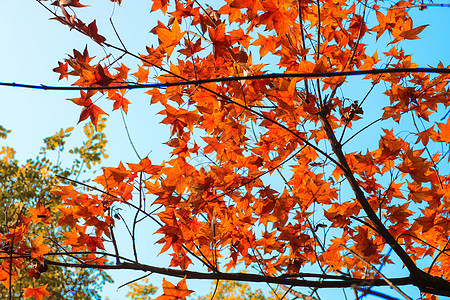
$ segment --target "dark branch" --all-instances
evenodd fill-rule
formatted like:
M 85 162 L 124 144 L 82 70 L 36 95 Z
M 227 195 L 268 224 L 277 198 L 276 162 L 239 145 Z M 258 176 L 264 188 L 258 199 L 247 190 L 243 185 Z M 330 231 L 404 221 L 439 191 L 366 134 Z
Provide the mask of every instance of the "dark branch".
M 335 72 L 300 73 L 275 73 L 245 76 L 225 77 L 219 78 L 190 80 L 174 82 L 147 84 L 131 84 L 111 86 L 91 86 L 87 87 L 75 86 L 61 86 L 37 85 L 17 83 L 0 82 L 0 86 L 45 90 L 55 90 L 59 91 L 74 90 L 104 90 L 127 89 L 165 88 L 173 86 L 196 85 L 215 82 L 230 82 L 244 80 L 256 80 L 280 78 L 327 78 L 345 76 L 357 76 L 373 74 L 421 73 L 450 74 L 450 69 L 440 68 L 389 68 L 385 69 L 375 69 L 355 71 Z
M 46 259 L 45 263 L 49 265 L 54 265 L 68 267 L 84 268 L 110 270 L 116 269 L 129 270 L 137 270 L 181 278 L 194 279 L 217 280 L 246 281 L 244 282 L 264 282 L 278 284 L 283 284 L 293 286 L 325 288 L 337 288 L 350 287 L 356 285 L 360 287 L 371 286 L 386 286 L 387 284 L 384 280 L 380 279 L 370 280 L 351 278 L 340 280 L 329 280 L 317 281 L 311 280 L 293 279 L 282 277 L 273 277 L 255 274 L 243 273 L 207 273 L 192 271 L 158 267 L 146 265 L 138 263 L 122 263 L 118 265 L 104 265 L 84 264 L 68 263 L 53 261 Z M 396 285 L 407 285 L 412 284 L 410 277 L 404 277 L 402 278 L 393 278 L 389 280 Z

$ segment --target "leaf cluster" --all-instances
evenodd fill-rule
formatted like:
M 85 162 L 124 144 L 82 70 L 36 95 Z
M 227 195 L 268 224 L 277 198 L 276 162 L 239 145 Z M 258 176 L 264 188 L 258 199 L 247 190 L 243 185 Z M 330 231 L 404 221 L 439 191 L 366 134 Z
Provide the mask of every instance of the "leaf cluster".
M 439 123 L 441 112 L 449 106 L 449 68 L 439 62 L 433 75 L 422 69 L 402 47 L 405 41 L 417 40 L 427 26 L 414 24 L 409 8 L 423 6 L 423 2 L 410 0 L 393 3 L 389 1 L 303 0 L 231 0 L 209 6 L 193 1 L 153 1 L 152 11 L 160 11 L 168 16 L 150 31 L 158 43 L 140 54 L 130 53 L 124 45 L 116 46 L 98 34 L 95 20 L 87 25 L 64 8 L 70 6 L 85 9 L 78 1 L 68 4 L 58 0 L 54 17 L 63 24 L 94 40 L 100 46 L 120 54 L 119 59 L 111 62 L 109 52 L 103 59 L 95 61 L 86 48 L 81 52 L 76 50 L 53 70 L 80 88 L 80 97 L 68 99 L 82 108 L 80 122 L 89 118 L 98 131 L 100 116 L 106 114 L 100 106 L 103 100 L 126 113 L 131 102 L 125 97 L 125 87 L 155 80 L 163 84 L 147 90 L 151 105 L 159 108 L 170 137 L 166 144 L 170 150 L 166 160 L 157 164 L 148 157 L 106 168 L 95 180 L 96 186 L 84 184 L 95 192 L 80 191 L 71 185 L 63 185 L 53 191 L 61 200 L 58 223 L 65 238 L 61 244 L 70 253 L 91 252 L 76 257 L 77 262 L 44 261 L 50 264 L 87 268 L 116 269 L 126 268 L 160 273 L 184 278 L 176 285 L 164 279 L 162 299 L 184 299 L 192 292 L 186 288 L 186 278 L 244 280 L 313 288 L 310 294 L 318 296 L 317 288 L 359 288 L 388 285 L 403 293 L 396 285 L 415 285 L 425 297 L 450 296 L 449 247 L 449 178 L 447 166 L 450 121 Z M 146 230 L 155 226 L 160 252 L 170 255 L 170 269 L 139 263 L 137 229 L 140 225 Z M 115 233 L 116 220 L 123 222 L 129 235 L 132 258 L 123 257 Z M 399 278 L 382 276 L 378 269 L 386 265 L 396 270 L 405 267 L 410 276 Z M 21 239 L 30 221 L 21 219 L 22 227 L 10 226 L 10 238 Z M 354 84 L 346 75 L 366 72 L 361 80 L 369 88 L 355 91 Z M 126 55 L 139 61 L 134 74 L 120 59 Z M 45 252 L 40 245 L 30 253 L 42 262 Z M 131 221 L 124 218 L 123 209 L 129 209 L 134 216 Z M 229 273 L 243 268 L 254 273 Z M 159 73 L 150 79 L 150 67 Z M 92 159 L 81 147 L 77 152 Z M 266 77 L 269 71 L 284 75 Z M 105 243 L 111 243 L 112 251 L 106 250 Z M 193 264 L 203 271 L 192 271 Z M 391 250 L 399 259 L 391 259 Z

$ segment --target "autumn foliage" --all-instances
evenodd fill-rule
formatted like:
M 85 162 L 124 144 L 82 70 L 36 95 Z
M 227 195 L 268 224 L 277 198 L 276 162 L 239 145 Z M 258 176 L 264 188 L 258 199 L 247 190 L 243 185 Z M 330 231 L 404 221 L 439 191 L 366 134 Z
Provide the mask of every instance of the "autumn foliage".
M 450 296 L 449 215 L 450 178 L 447 166 L 450 138 L 450 120 L 442 117 L 448 104 L 449 68 L 440 64 L 434 68 L 420 68 L 401 47 L 404 40 L 417 40 L 427 26 L 414 23 L 408 11 L 427 8 L 423 1 L 402 1 L 392 5 L 390 1 L 302 0 L 229 0 L 204 4 L 194 1 L 153 1 L 152 12 L 161 11 L 167 18 L 150 31 L 157 41 L 156 46 L 146 46 L 146 53 L 132 54 L 124 46 L 109 44 L 94 21 L 84 23 L 66 6 L 87 10 L 77 1 L 56 0 L 57 10 L 53 17 L 73 30 L 85 35 L 109 51 L 134 57 L 138 66 L 90 56 L 88 48 L 75 50 L 54 69 L 62 79 L 70 79 L 80 90 L 80 98 L 68 99 L 81 108 L 80 121 L 90 118 L 94 126 L 105 111 L 121 109 L 126 113 L 131 103 L 124 91 L 144 87 L 152 105 L 157 106 L 170 135 L 167 159 L 161 163 L 153 163 L 151 155 L 136 163 L 124 162 L 115 167 L 105 167 L 87 192 L 68 184 L 53 191 L 61 198 L 59 225 L 66 239 L 61 245 L 68 252 L 46 246 L 46 237 L 38 237 L 29 245 L 25 243 L 29 222 L 45 222 L 46 209 L 40 205 L 19 217 L 17 223 L 1 236 L 12 247 L 2 251 L 3 260 L 0 281 L 8 285 L 26 259 L 34 259 L 45 264 L 69 265 L 80 268 L 135 269 L 184 278 L 176 285 L 164 280 L 162 299 L 184 299 L 189 293 L 184 279 L 195 278 L 269 282 L 291 287 L 294 293 L 299 287 L 322 288 L 338 287 L 365 290 L 370 287 L 414 285 L 427 297 Z M 113 229 L 123 210 L 129 210 L 137 216 L 129 222 L 133 257 L 123 258 Z M 135 226 L 148 231 L 152 227 L 159 240 L 154 248 L 136 251 Z M 137 262 L 154 252 L 167 253 L 172 257 L 168 269 Z M 409 277 L 383 276 L 376 270 L 383 265 L 392 270 L 408 269 Z M 74 254 L 77 261 L 64 262 L 51 252 Z M 39 299 L 46 295 L 45 289 L 27 289 L 26 294 Z M 351 90 L 360 94 L 355 99 L 345 95 Z M 149 69 L 158 71 L 158 76 L 151 78 Z M 245 268 L 251 273 L 238 273 Z

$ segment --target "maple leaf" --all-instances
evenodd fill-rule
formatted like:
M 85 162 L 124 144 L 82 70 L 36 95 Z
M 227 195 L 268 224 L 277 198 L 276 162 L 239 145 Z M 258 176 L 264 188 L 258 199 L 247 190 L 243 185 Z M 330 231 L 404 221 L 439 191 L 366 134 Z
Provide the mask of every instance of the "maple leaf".
M 73 56 L 69 55 L 69 59 L 66 60 L 71 67 L 75 69 L 71 72 L 68 74 L 77 76 L 81 75 L 81 70 L 84 69 L 89 69 L 91 68 L 89 64 L 93 57 L 89 57 L 89 54 L 86 46 L 82 54 L 74 48 L 73 52 Z
M 257 17 L 258 15 L 258 11 L 264 11 L 265 9 L 260 0 L 234 0 L 230 3 L 229 7 L 232 8 L 237 8 L 241 9 L 245 8 L 247 9 L 246 13 L 249 19 L 252 20 L 252 19 Z
M 38 268 L 33 268 L 29 270 L 27 269 L 26 271 L 28 275 L 28 276 L 32 277 L 36 279 L 39 279 L 40 277 L 40 272 L 36 269 Z
M 261 57 L 265 56 L 268 52 L 274 53 L 277 47 L 277 45 L 276 40 L 272 37 L 267 37 L 258 33 L 258 39 L 255 40 L 252 44 L 252 45 L 256 46 L 260 46 L 260 55 Z
M 147 157 L 146 157 L 139 162 L 139 164 L 135 164 L 129 163 L 127 164 L 130 169 L 134 172 L 144 172 L 148 174 L 156 175 L 162 168 L 160 165 L 152 165 L 151 160 Z
M 140 66 L 138 72 L 133 73 L 133 76 L 137 77 L 138 81 L 138 83 L 144 82 L 145 84 L 148 80 L 149 72 L 149 70 L 144 68 Z
M 40 234 L 39 236 L 31 241 L 32 247 L 31 257 L 35 259 L 36 259 L 42 263 L 44 263 L 44 254 L 45 254 L 52 250 L 52 248 L 47 246 L 44 244 L 43 243 L 43 238 Z
M 426 182 L 431 181 L 429 174 L 429 166 L 425 159 L 419 156 L 424 151 L 416 151 L 408 150 L 404 156 L 403 163 L 397 168 L 401 171 L 410 175 L 412 179 L 418 182 Z
M 105 174 L 104 175 L 99 177 L 98 179 L 102 179 L 105 178 L 108 180 L 113 180 L 117 183 L 123 182 L 129 175 L 130 177 L 130 171 L 126 170 L 125 166 L 120 162 L 118 168 L 108 167 L 103 168 Z M 114 186 L 117 184 L 112 184 Z
M 86 245 L 89 251 L 94 252 L 95 252 L 97 248 L 104 250 L 103 239 L 99 237 L 92 236 L 82 233 L 81 233 L 79 239 L 78 237 L 78 242 L 82 243 Z
M 416 36 L 425 29 L 428 25 L 423 25 L 412 29 L 400 32 L 400 37 L 410 40 L 418 39 L 420 38 Z
M 88 5 L 84 5 L 79 2 L 79 0 L 58 0 L 54 2 L 53 1 L 52 5 L 60 6 L 64 6 L 79 7 L 77 8 L 84 7 L 88 7 Z
M 106 41 L 105 37 L 102 37 L 104 36 L 98 34 L 98 28 L 97 30 L 96 20 L 95 20 L 88 25 L 86 34 L 99 44 L 101 44 Z
M 128 106 L 131 102 L 118 93 L 114 93 L 112 97 L 109 98 L 114 101 L 113 108 L 113 110 L 118 110 L 116 109 L 122 108 L 125 113 L 127 113 L 128 109 Z
M 182 270 L 186 270 L 190 264 L 194 264 L 193 263 L 189 257 L 184 253 L 180 253 L 179 255 L 175 253 L 174 253 L 170 255 L 173 257 L 171 261 L 170 266 L 179 266 Z
M 185 44 L 185 48 L 177 51 L 184 55 L 188 58 L 192 56 L 194 54 L 203 50 L 203 49 L 201 46 L 201 40 L 199 39 L 194 43 L 187 39 L 184 40 Z
M 221 23 L 215 29 L 211 28 L 208 29 L 208 31 L 211 41 L 213 45 L 214 56 L 217 57 L 227 55 L 229 49 L 231 45 L 230 36 L 225 34 L 225 24 Z
M 182 136 L 183 134 L 183 130 L 186 126 L 186 123 L 178 119 L 177 119 L 173 121 L 170 128 L 170 136 L 172 136 L 175 134 L 179 136 Z
M 113 79 L 120 80 L 125 80 L 128 76 L 128 74 L 129 68 L 123 64 L 120 64 L 122 65 L 114 70 L 120 71 L 115 75 L 115 78 Z
M 46 289 L 48 284 L 45 284 L 45 285 L 35 288 L 24 288 L 24 297 L 26 298 L 30 298 L 32 297 L 37 300 L 42 300 L 44 296 L 47 297 L 51 296 L 51 295 Z
M 161 46 L 164 47 L 165 50 L 168 56 L 170 57 L 176 45 L 178 45 L 181 39 L 184 35 L 185 33 L 180 31 L 180 27 L 177 20 L 175 20 L 172 26 L 171 30 L 164 28 L 156 28 L 156 30 L 158 37 L 161 42 Z
M 72 228 L 75 226 L 78 221 L 78 219 L 76 215 L 75 217 L 75 212 L 70 208 L 61 207 L 58 209 L 62 214 L 62 218 L 61 216 L 58 220 L 58 224 L 62 226 L 68 225 Z
M 44 222 L 42 223 L 48 224 L 49 220 L 50 220 L 51 214 L 50 210 L 43 205 L 39 200 L 37 204 L 36 203 L 36 208 L 30 207 L 29 210 L 32 216 L 32 221 L 35 223 Z
M 109 72 L 107 75 L 107 69 L 104 68 L 99 64 L 98 63 L 94 70 L 93 74 L 95 78 L 94 77 L 93 82 L 90 83 L 92 84 L 96 84 L 100 86 L 108 86 L 113 80 L 114 79 L 109 76 Z
M 434 124 L 433 126 L 427 129 L 417 133 L 417 139 L 416 143 L 420 142 L 420 140 L 425 147 L 428 143 L 430 136 L 433 140 L 435 139 L 440 135 L 437 135 L 434 129 Z M 438 127 L 440 123 L 438 123 Z M 442 132 L 442 129 L 441 130 Z M 450 138 L 450 135 L 449 136 Z M 450 139 L 449 140 L 450 142 Z
M 153 0 L 153 4 L 151 10 L 151 11 L 155 11 L 160 9 L 163 13 L 166 13 L 168 5 L 169 0 Z
M 81 97 L 77 98 L 72 98 L 67 100 L 71 101 L 77 105 L 84 106 L 88 106 L 92 104 L 92 100 L 90 98 L 97 92 L 92 90 L 87 91 L 87 93 L 82 90 L 80 90 Z
M 164 294 L 156 298 L 155 300 L 183 300 L 189 295 L 194 292 L 192 291 L 187 289 L 186 282 L 186 278 L 183 278 L 176 286 L 163 278 L 163 286 Z
M 445 142 L 446 143 L 450 143 L 450 118 L 447 119 L 447 124 L 441 123 L 437 123 L 438 126 L 441 132 L 439 133 L 438 137 L 439 141 Z
M 99 117 L 99 115 L 103 114 L 108 115 L 102 109 L 92 103 L 92 100 L 89 98 L 96 93 L 96 91 L 90 90 L 86 93 L 82 90 L 80 90 L 81 97 L 77 98 L 67 99 L 78 105 L 83 106 L 78 123 L 90 117 L 91 121 L 94 125 L 94 126 L 97 130 L 97 124 Z
M 101 108 L 93 104 L 88 105 L 90 106 L 84 106 L 81 112 L 80 117 L 78 123 L 88 118 L 89 117 L 95 128 L 96 130 L 97 128 L 97 123 L 100 115 L 102 114 L 107 115 Z
M 284 13 L 284 7 L 286 4 L 279 0 L 269 0 L 261 2 L 264 8 L 264 13 L 260 16 L 259 23 L 266 25 L 266 30 L 275 30 L 279 35 L 283 35 L 288 32 L 288 26 L 287 17 Z
M 68 74 L 69 76 L 68 69 L 68 64 L 66 61 L 64 64 L 60 62 L 58 62 L 58 67 L 53 69 L 54 72 L 59 73 L 60 73 L 59 80 L 60 80 L 64 78 L 68 79 Z
M 72 230 L 69 232 L 64 232 L 63 234 L 67 239 L 62 242 L 61 245 L 69 245 L 73 247 L 74 248 L 82 246 L 81 240 L 80 242 L 79 239 L 80 236 L 79 233 L 80 228 L 76 228 L 74 223 L 73 227 L 72 225 Z
M 416 221 L 422 228 L 422 232 L 424 233 L 428 231 L 432 228 L 433 228 L 435 224 L 436 212 L 431 212 L 427 210 L 425 212 L 425 216 L 417 218 Z
M 398 207 L 397 205 L 388 208 L 389 214 L 390 214 L 389 219 L 392 223 L 397 223 L 395 222 L 402 223 L 407 222 L 407 218 L 413 214 L 413 212 L 407 209 L 410 203 L 406 203 Z

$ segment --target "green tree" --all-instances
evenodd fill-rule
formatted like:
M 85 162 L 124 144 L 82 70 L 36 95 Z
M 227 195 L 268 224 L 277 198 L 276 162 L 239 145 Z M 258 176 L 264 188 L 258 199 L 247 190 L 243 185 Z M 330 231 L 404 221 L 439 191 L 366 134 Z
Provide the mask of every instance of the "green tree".
M 22 215 L 27 218 L 40 217 L 41 221 L 26 233 L 32 239 L 42 232 L 49 238 L 45 242 L 58 245 L 61 241 L 58 228 L 56 208 L 59 204 L 59 198 L 50 192 L 55 186 L 61 183 L 63 177 L 77 176 L 85 171 L 85 166 L 89 169 L 94 165 L 100 163 L 102 158 L 106 158 L 105 147 L 107 140 L 102 130 L 105 120 L 101 121 L 98 132 L 93 131 L 93 125 L 86 125 L 84 129 L 86 137 L 81 147 L 76 147 L 68 152 L 74 154 L 75 158 L 70 167 L 64 167 L 60 161 L 67 139 L 70 135 L 73 128 L 63 129 L 54 135 L 45 139 L 44 144 L 38 156 L 23 163 L 15 159 L 15 152 L 13 148 L 4 145 L 0 150 L 0 232 L 5 233 L 8 227 L 19 221 L 18 216 Z M 31 260 L 25 272 L 17 273 L 18 279 L 18 285 L 14 285 L 11 289 L 4 285 L 0 285 L 0 298 L 23 299 L 23 288 L 34 286 L 35 281 L 39 280 L 39 285 L 47 284 L 47 290 L 51 292 L 53 299 L 101 299 L 100 293 L 102 285 L 106 282 L 112 282 L 111 277 L 103 271 L 75 270 L 57 266 L 45 266 L 35 260 Z M 0 138 L 5 139 L 10 131 L 0 125 Z M 51 160 L 52 154 L 56 154 L 56 163 Z M 11 245 L 2 242 L 3 250 Z M 8 258 L 1 263 L 8 264 Z M 47 216 L 45 212 L 51 212 Z
M 134 300 L 150 300 L 153 298 L 149 297 L 153 295 L 157 292 L 157 288 L 151 284 L 149 282 L 148 278 L 144 278 L 138 282 L 133 282 L 129 284 L 128 285 L 128 286 L 130 290 L 127 294 L 126 296 L 129 297 Z
M 266 297 L 261 289 L 257 289 L 256 291 L 252 291 L 249 284 L 236 281 L 218 281 L 212 285 L 210 293 L 203 296 L 199 295 L 198 297 L 190 297 L 194 300 L 238 300 L 242 299 L 249 300 L 272 300 L 279 299 L 283 296 L 283 291 L 272 291 L 270 297 Z M 136 282 L 130 283 L 128 286 L 130 290 L 127 294 L 127 297 L 131 297 L 132 300 L 152 300 L 151 296 L 157 293 L 157 288 L 149 283 L 148 277 Z M 278 298 L 273 294 L 277 293 Z
M 257 290 L 253 292 L 248 284 L 235 281 L 220 281 L 213 285 L 211 293 L 205 296 L 198 296 L 197 300 L 209 300 L 207 299 L 216 300 L 237 300 L 241 299 L 250 300 L 274 300 L 277 299 L 271 296 L 265 297 L 261 289 L 257 289 Z M 272 295 L 276 291 L 272 291 Z

